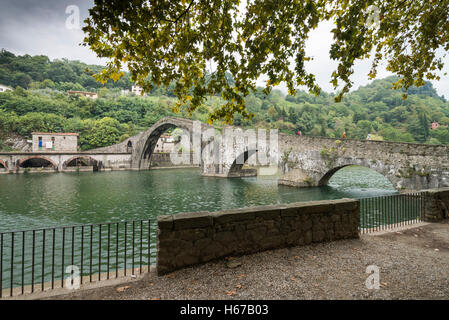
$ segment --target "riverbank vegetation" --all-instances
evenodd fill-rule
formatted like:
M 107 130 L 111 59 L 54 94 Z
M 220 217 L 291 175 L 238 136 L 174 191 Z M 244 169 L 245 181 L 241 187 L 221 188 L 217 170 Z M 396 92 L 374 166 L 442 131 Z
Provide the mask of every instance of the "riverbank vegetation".
M 116 82 L 110 81 L 103 85 L 97 82 L 86 70 L 100 70 L 102 66 L 90 66 L 78 61 L 59 60 L 51 61 L 46 56 L 17 56 L 4 50 L 0 54 L 0 83 L 15 89 L 0 94 L 0 148 L 4 151 L 7 146 L 1 141 L 13 133 L 28 139 L 32 131 L 59 132 L 78 132 L 80 136 L 80 146 L 82 150 L 110 145 L 121 141 L 147 128 L 165 116 L 190 117 L 183 107 L 179 113 L 171 111 L 177 101 L 172 86 L 155 88 L 144 97 L 121 93 L 122 89 L 130 89 L 132 84 L 128 74 Z M 298 130 L 304 135 L 326 136 L 339 138 L 346 131 L 346 138 L 365 139 L 368 134 L 377 139 L 395 141 L 440 144 L 449 144 L 449 104 L 443 96 L 439 96 L 429 81 L 419 88 L 412 87 L 407 90 L 408 98 L 403 100 L 403 90 L 391 90 L 391 86 L 398 78 L 391 77 L 375 81 L 345 95 L 341 102 L 335 103 L 335 94 L 323 92 L 317 96 L 300 91 L 294 96 L 286 95 L 278 90 L 273 90 L 266 96 L 261 87 L 245 99 L 246 108 L 256 116 L 249 120 L 236 113 L 233 125 L 256 128 L 275 128 L 285 133 L 296 134 Z M 210 112 L 224 103 L 220 96 L 211 96 L 192 114 L 192 118 L 206 122 Z M 68 95 L 67 90 L 92 91 L 98 92 L 99 99 L 92 99 L 77 95 Z M 431 122 L 438 122 L 440 126 L 431 131 Z

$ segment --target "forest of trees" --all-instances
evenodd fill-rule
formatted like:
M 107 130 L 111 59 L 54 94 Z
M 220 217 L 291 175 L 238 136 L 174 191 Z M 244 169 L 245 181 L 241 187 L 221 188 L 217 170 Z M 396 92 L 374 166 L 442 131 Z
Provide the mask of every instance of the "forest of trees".
M 89 66 L 78 61 L 59 60 L 51 61 L 45 56 L 17 56 L 3 49 L 0 53 L 0 84 L 11 86 L 14 90 L 0 94 L 0 148 L 5 149 L 2 140 L 14 133 L 28 139 L 32 131 L 67 132 L 80 132 L 80 146 L 82 150 L 105 146 L 121 141 L 147 128 L 163 117 L 169 115 L 183 117 L 189 117 L 185 111 L 174 114 L 170 107 L 174 105 L 173 86 L 156 88 L 145 97 L 121 94 L 121 89 L 130 89 L 132 84 L 128 74 L 118 81 L 102 85 L 86 72 L 86 68 L 95 72 L 101 70 L 101 66 Z M 260 90 L 246 98 L 246 108 L 256 116 L 249 120 L 236 115 L 234 125 L 257 128 L 276 128 L 283 132 L 293 134 L 299 130 L 305 135 L 340 137 L 345 131 L 347 138 L 365 139 L 369 133 L 384 140 L 438 144 L 449 144 L 449 104 L 444 97 L 440 97 L 428 81 L 423 87 L 408 89 L 408 99 L 402 99 L 403 92 L 389 89 L 396 77 L 391 77 L 374 81 L 347 94 L 340 103 L 334 103 L 334 94 L 321 93 L 318 97 L 301 91 L 295 96 L 286 95 L 275 89 L 267 96 Z M 209 112 L 224 102 L 217 96 L 212 96 L 192 115 L 193 119 L 207 121 Z M 68 90 L 98 91 L 99 98 L 94 100 L 80 96 L 66 94 Z M 431 131 L 430 126 L 433 121 L 439 122 L 441 126 Z

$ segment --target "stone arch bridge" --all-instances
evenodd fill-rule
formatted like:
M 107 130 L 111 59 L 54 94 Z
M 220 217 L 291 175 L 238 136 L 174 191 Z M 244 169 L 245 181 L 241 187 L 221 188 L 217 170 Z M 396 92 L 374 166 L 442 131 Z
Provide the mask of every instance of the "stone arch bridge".
M 190 152 L 187 161 L 200 167 L 203 175 L 222 177 L 237 177 L 257 174 L 255 169 L 244 169 L 243 163 L 257 159 L 256 164 L 260 164 L 260 156 L 270 156 L 277 160 L 274 164 L 282 173 L 278 183 L 301 187 L 325 185 L 335 172 L 346 166 L 357 165 L 371 168 L 384 176 L 398 189 L 423 189 L 449 186 L 449 146 L 346 139 L 342 140 L 321 137 L 301 136 L 278 134 L 275 140 L 268 133 L 258 141 L 258 145 L 248 145 L 247 131 L 243 130 L 244 140 L 235 139 L 231 144 L 225 144 L 219 135 L 229 129 L 238 129 L 232 127 L 216 128 L 187 119 L 168 117 L 157 122 L 147 130 L 116 145 L 78 153 L 59 153 L 55 152 L 35 153 L 0 153 L 0 172 L 16 172 L 21 170 L 28 159 L 40 159 L 47 162 L 49 171 L 70 171 L 68 163 L 77 159 L 84 159 L 100 170 L 109 170 L 123 169 L 140 170 L 149 169 L 151 156 L 153 155 L 157 141 L 162 134 L 169 129 L 178 127 L 188 134 L 187 140 L 190 145 Z M 260 146 L 259 141 L 265 141 Z M 212 144 L 214 149 L 210 150 Z

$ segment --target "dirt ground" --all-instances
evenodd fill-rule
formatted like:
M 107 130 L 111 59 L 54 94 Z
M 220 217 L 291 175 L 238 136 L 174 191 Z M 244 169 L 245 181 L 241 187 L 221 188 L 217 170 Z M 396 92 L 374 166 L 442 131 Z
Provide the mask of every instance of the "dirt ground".
M 374 235 L 363 235 L 360 239 L 339 241 L 268 251 L 250 255 L 221 260 L 177 271 L 165 276 L 159 277 L 153 272 L 147 274 L 141 279 L 118 285 L 88 290 L 79 290 L 63 296 L 52 297 L 51 299 L 449 299 L 449 222 L 434 224 L 430 224 L 405 230 Z M 367 271 L 367 267 L 373 265 L 379 267 L 380 289 L 370 289 L 366 288 L 366 280 L 370 275 Z

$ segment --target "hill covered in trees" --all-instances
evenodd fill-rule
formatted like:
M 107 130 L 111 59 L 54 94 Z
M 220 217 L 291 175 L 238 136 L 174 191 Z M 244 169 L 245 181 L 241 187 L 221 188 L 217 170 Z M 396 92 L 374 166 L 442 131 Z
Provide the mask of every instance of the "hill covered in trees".
M 3 50 L 0 54 L 0 83 L 16 89 L 10 92 L 0 93 L 0 147 L 5 149 L 1 142 L 7 135 L 18 134 L 26 138 L 34 131 L 67 132 L 80 132 L 80 149 L 85 150 L 108 145 L 121 141 L 147 128 L 163 117 L 170 115 L 185 117 L 190 116 L 184 111 L 174 114 L 170 107 L 174 105 L 173 86 L 156 88 L 145 97 L 121 94 L 121 89 L 130 89 L 132 83 L 128 74 L 116 82 L 109 82 L 103 85 L 95 81 L 85 68 L 95 72 L 101 70 L 101 66 L 89 66 L 78 61 L 59 60 L 51 61 L 45 56 L 18 56 Z M 389 89 L 396 78 L 390 77 L 385 79 L 377 80 L 346 95 L 341 103 L 335 103 L 333 94 L 323 93 L 317 97 L 301 91 L 295 96 L 287 96 L 275 89 L 267 96 L 261 89 L 247 97 L 246 106 L 255 116 L 251 119 L 243 119 L 239 114 L 235 118 L 234 125 L 257 128 L 276 128 L 283 132 L 293 134 L 299 129 L 304 135 L 340 137 L 344 131 L 348 138 L 365 139 L 369 133 L 385 140 L 439 144 L 449 144 L 449 132 L 447 126 L 449 122 L 449 104 L 444 97 L 440 97 L 428 81 L 423 87 L 409 89 L 407 99 L 402 98 L 404 92 Z M 224 102 L 217 96 L 212 96 L 192 115 L 193 119 L 207 121 L 209 112 Z M 94 100 L 80 96 L 66 94 L 68 90 L 97 91 L 100 97 Z M 437 121 L 441 126 L 434 130 L 429 129 L 432 121 Z

